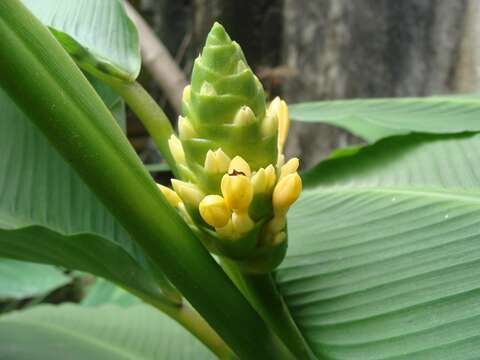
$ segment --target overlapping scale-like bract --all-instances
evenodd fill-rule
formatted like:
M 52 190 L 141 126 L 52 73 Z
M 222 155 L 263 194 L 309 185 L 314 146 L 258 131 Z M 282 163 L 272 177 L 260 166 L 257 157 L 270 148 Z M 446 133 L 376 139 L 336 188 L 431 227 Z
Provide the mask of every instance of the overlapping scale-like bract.
M 183 96 L 183 112 L 179 119 L 179 138 L 174 136 L 168 141 L 181 179 L 172 180 L 173 188 L 181 200 L 180 204 L 165 188 L 161 188 L 210 251 L 235 260 L 247 272 L 269 272 L 279 264 L 285 255 L 287 242 L 285 217 L 288 208 L 297 198 L 301 190 L 301 180 L 297 173 L 298 160 L 291 161 L 284 165 L 283 146 L 289 126 L 288 109 L 284 101 L 277 98 L 267 107 L 263 87 L 248 65 L 240 46 L 230 38 L 221 25 L 216 22 L 209 34 L 201 55 L 195 61 L 190 85 L 185 88 Z

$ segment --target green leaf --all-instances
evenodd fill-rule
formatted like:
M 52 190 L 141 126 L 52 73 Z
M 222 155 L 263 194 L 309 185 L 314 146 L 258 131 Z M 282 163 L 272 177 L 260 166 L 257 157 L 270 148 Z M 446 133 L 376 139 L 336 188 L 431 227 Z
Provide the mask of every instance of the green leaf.
M 297 323 L 318 357 L 341 359 L 476 359 L 480 351 L 480 192 L 480 135 L 464 135 L 447 136 L 417 135 L 389 138 L 359 150 L 356 155 L 323 162 L 309 175 L 307 188 L 289 215 L 290 246 L 288 256 L 276 274 L 279 286 Z
M 121 97 L 117 94 L 107 85 L 103 82 L 96 78 L 87 74 L 85 74 L 87 78 L 92 85 L 99 96 L 100 96 L 107 107 L 111 112 L 117 122 L 121 127 L 126 134 L 126 118 L 125 103 Z
M 91 288 L 88 289 L 87 296 L 81 301 L 82 305 L 87 306 L 97 306 L 107 304 L 114 304 L 123 307 L 127 307 L 141 302 L 141 300 L 133 295 L 112 283 L 101 278 L 97 278 Z
M 37 264 L 6 259 L 0 259 L 0 299 L 21 299 L 38 296 L 46 294 L 62 286 L 67 284 L 71 281 L 70 277 L 66 276 L 61 270 L 51 266 Z
M 460 96 L 441 96 L 421 98 L 371 99 L 325 101 L 295 104 L 289 107 L 292 119 L 307 122 L 321 122 L 340 127 L 370 142 L 374 142 L 386 137 L 417 132 L 437 134 L 443 134 L 480 131 L 480 97 L 476 95 L 464 95 Z
M 90 308 L 74 305 L 51 306 L 45 305 L 29 310 L 11 313 L 0 318 L 0 358 L 12 360 L 44 360 L 59 359 L 80 360 L 91 359 L 114 360 L 124 359 L 151 360 L 214 359 L 213 355 L 198 341 L 179 325 L 149 306 L 139 304 L 124 309 L 113 305 Z
M 21 0 L 46 26 L 47 24 L 56 38 L 81 67 L 94 69 L 128 81 L 133 81 L 138 75 L 141 65 L 140 51 L 137 31 L 134 25 L 126 14 L 122 3 L 118 0 L 78 0 L 74 1 L 54 0 Z
M 286 350 L 266 326 L 248 302 L 198 240 L 188 226 L 168 203 L 161 193 L 110 113 L 70 58 L 53 38 L 45 27 L 16 0 L 0 1 L 0 32 L 2 36 L 2 46 L 0 50 L 0 84 L 29 118 L 46 136 L 64 158 L 76 171 L 151 258 L 153 263 L 161 268 L 176 287 L 204 318 L 208 324 L 194 311 L 190 312 L 200 326 L 189 327 L 219 355 L 226 355 L 231 351 L 207 324 L 212 326 L 238 356 L 244 358 L 264 357 L 271 358 L 286 354 Z M 126 281 L 133 281 L 135 273 L 123 274 Z M 124 270 L 113 267 L 111 271 L 120 272 Z M 106 260 L 99 256 L 98 263 Z M 158 302 L 147 299 L 159 307 Z M 172 317 L 175 310 L 170 306 Z M 115 254 L 110 254 L 110 258 L 115 258 Z
M 27 261 L 46 263 L 89 272 L 146 292 L 152 295 L 160 295 L 160 289 L 146 269 L 150 268 L 143 254 L 124 230 L 70 167 L 51 146 L 44 137 L 26 118 L 26 117 L 0 88 L 0 102 L 2 110 L 2 118 L 0 127 L 0 256 Z

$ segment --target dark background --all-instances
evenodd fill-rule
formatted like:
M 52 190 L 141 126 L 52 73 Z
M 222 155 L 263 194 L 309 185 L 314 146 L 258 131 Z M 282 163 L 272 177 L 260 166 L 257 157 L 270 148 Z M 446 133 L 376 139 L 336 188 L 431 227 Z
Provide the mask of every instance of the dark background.
M 312 100 L 331 99 L 406 96 L 422 96 L 445 93 L 479 91 L 480 54 L 480 0 L 267 0 L 245 1 L 219 0 L 132 0 L 131 2 L 150 24 L 186 74 L 190 73 L 193 60 L 199 53 L 205 37 L 214 21 L 220 21 L 231 35 L 242 47 L 250 64 L 272 96 L 280 95 L 290 103 Z M 301 156 L 305 168 L 313 165 L 335 148 L 360 141 L 345 133 L 325 125 L 294 126 L 287 147 L 289 155 Z M 140 125 L 132 120 L 129 127 L 131 138 L 137 148 L 146 157 L 154 156 L 152 146 L 147 146 L 147 137 Z M 164 96 L 146 71 L 142 72 L 141 80 L 161 104 L 168 106 Z M 168 112 L 175 118 L 172 108 Z

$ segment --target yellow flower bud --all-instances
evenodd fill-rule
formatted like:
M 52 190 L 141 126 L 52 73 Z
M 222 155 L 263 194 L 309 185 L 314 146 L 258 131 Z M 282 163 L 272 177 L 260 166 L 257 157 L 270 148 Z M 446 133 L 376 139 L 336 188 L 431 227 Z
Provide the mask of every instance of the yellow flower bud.
M 184 140 L 188 139 L 195 138 L 197 137 L 197 133 L 188 119 L 182 116 L 179 116 L 178 121 L 178 126 L 180 139 Z
M 276 114 L 269 114 L 268 111 L 261 125 L 261 131 L 263 136 L 265 137 L 272 136 L 276 134 L 278 130 L 278 119 Z
M 235 156 L 231 161 L 228 169 L 228 173 L 234 175 L 239 173 L 249 177 L 251 176 L 251 171 L 250 167 L 246 161 L 241 157 L 239 156 Z
M 280 179 L 281 179 L 290 174 L 297 172 L 299 166 L 299 162 L 298 158 L 291 158 L 286 164 L 281 167 L 280 175 Z
M 199 207 L 199 211 L 204 221 L 208 224 L 215 228 L 220 227 L 224 227 L 228 222 L 230 220 L 231 212 L 228 208 L 225 201 L 222 196 L 216 195 L 208 195 L 201 201 Z
M 234 212 L 232 216 L 232 221 L 233 227 L 236 233 L 240 234 L 244 234 L 248 232 L 253 229 L 254 225 L 254 223 L 252 220 L 246 212 L 242 212 L 240 213 Z
M 220 173 L 224 173 L 228 171 L 229 165 L 231 161 L 229 157 L 220 148 L 215 151 L 209 150 L 206 155 L 204 166 L 206 172 L 211 174 Z
M 275 184 L 276 180 L 276 172 L 274 167 L 270 163 L 265 169 L 266 178 L 267 182 L 266 187 L 266 192 L 270 192 L 273 188 Z
M 265 171 L 265 169 L 261 168 L 252 176 L 251 180 L 255 195 L 256 194 L 260 193 L 264 193 L 266 192 L 267 182 Z
M 278 106 L 277 114 L 278 120 L 278 138 L 277 142 L 278 148 L 278 153 L 282 152 L 287 138 L 290 125 L 290 122 L 287 105 L 285 101 L 281 100 Z
M 160 184 L 157 184 L 162 193 L 171 206 L 176 207 L 177 207 L 180 202 L 181 204 L 181 200 L 177 193 L 168 187 L 164 186 Z
M 249 106 L 242 106 L 238 112 L 237 112 L 233 121 L 234 124 L 240 126 L 244 126 L 252 123 L 255 122 L 256 118 L 254 113 Z
M 171 136 L 168 141 L 169 148 L 172 155 L 174 159 L 177 164 L 186 164 L 185 155 L 182 144 L 178 138 L 174 135 L 171 135 Z
M 266 169 L 261 168 L 253 175 L 251 179 L 255 194 L 262 193 L 268 193 L 272 190 L 276 180 L 276 176 L 275 169 L 272 165 L 269 165 Z
M 285 163 L 285 158 L 284 154 L 278 153 L 277 160 L 276 168 L 277 166 L 277 168 L 281 168 Z
M 212 84 L 206 81 L 204 81 L 200 89 L 200 95 L 209 96 L 216 96 L 217 94 L 216 90 L 215 89 Z
M 273 206 L 275 212 L 280 212 L 284 210 L 289 208 L 298 198 L 301 192 L 302 188 L 302 182 L 300 177 L 297 172 L 293 174 L 290 174 L 280 180 L 275 187 L 273 194 Z
M 221 184 L 221 190 L 225 200 L 230 209 L 242 211 L 248 209 L 253 197 L 253 187 L 250 179 L 246 176 L 238 174 L 234 175 L 225 174 L 222 179 Z
M 199 203 L 201 202 L 205 195 L 197 186 L 191 183 L 184 182 L 176 179 L 171 179 L 172 185 L 175 191 L 185 204 L 190 205 L 194 207 L 198 207 Z

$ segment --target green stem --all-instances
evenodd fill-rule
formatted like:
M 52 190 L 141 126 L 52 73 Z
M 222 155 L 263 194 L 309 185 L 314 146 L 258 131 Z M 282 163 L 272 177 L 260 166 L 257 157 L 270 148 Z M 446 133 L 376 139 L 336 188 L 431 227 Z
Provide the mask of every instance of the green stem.
M 19 0 L 0 1 L 0 84 L 16 104 L 41 131 L 132 237 L 175 286 L 241 359 L 279 359 L 288 358 L 290 354 L 284 345 L 272 332 L 191 231 L 187 225 L 168 203 L 148 173 L 110 112 L 73 61 L 48 30 L 25 7 Z
M 219 359 L 236 359 L 237 357 L 227 345 L 202 317 L 198 312 L 187 303 L 184 302 L 177 305 L 173 304 L 169 304 L 163 301 L 159 301 L 147 294 L 141 293 L 134 289 L 124 288 L 128 291 L 142 299 L 145 302 L 153 306 L 166 314 L 179 323 L 213 352 Z
M 316 359 L 302 335 L 290 314 L 289 310 L 277 288 L 271 274 L 247 274 L 241 271 L 233 262 L 226 259 L 222 259 L 222 266 L 252 305 L 267 323 L 275 332 L 297 358 L 302 359 Z
M 118 94 L 122 97 L 144 126 L 150 135 L 172 171 L 176 176 L 176 165 L 168 145 L 168 140 L 174 131 L 168 118 L 162 109 L 144 88 L 137 82 L 127 82 L 113 77 L 91 68 L 84 68 L 84 70 L 106 83 Z

